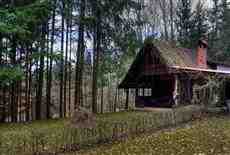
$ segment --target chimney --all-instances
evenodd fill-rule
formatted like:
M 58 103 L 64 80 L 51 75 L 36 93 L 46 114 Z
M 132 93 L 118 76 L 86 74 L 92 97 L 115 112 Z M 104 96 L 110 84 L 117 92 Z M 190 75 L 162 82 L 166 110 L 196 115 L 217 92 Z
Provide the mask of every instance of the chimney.
M 208 68 L 207 65 L 207 52 L 208 44 L 206 40 L 204 39 L 200 39 L 198 43 L 197 54 L 197 66 L 200 68 Z

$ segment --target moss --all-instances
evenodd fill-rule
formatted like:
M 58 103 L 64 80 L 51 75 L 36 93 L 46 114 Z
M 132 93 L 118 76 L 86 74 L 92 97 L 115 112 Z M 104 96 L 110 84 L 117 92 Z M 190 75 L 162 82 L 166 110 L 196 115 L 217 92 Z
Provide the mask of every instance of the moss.
M 148 37 L 144 42 L 145 47 L 151 46 L 155 46 L 158 50 L 158 51 L 163 59 L 164 59 L 167 65 L 171 66 L 178 65 L 176 66 L 187 67 L 194 67 L 194 64 L 193 59 L 190 54 L 189 55 L 186 51 L 185 53 L 185 49 L 176 46 L 178 45 L 174 42 L 169 42 L 155 39 L 151 37 Z

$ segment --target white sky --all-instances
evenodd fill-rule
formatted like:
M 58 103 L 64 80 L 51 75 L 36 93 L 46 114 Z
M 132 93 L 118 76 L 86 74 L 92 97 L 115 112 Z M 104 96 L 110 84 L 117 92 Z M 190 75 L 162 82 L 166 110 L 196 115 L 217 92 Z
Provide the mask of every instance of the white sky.
M 212 3 L 212 0 L 202 0 L 204 3 L 205 1 L 205 3 L 207 7 L 211 7 Z M 199 0 L 192 0 L 192 1 L 193 9 Z M 227 1 L 230 2 L 230 0 Z
M 206 5 L 207 7 L 211 7 L 211 0 L 202 0 Z M 194 9 L 199 0 L 192 0 L 192 6 Z

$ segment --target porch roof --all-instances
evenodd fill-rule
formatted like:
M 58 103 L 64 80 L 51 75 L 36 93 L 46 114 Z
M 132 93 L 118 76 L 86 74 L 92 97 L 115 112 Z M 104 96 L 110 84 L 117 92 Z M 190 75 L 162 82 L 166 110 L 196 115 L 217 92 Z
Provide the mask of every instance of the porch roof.
M 224 74 L 230 76 L 230 71 L 218 70 L 211 69 L 199 68 L 195 67 L 197 68 L 193 67 L 189 67 L 179 66 L 172 66 L 169 68 L 172 68 L 182 70 L 192 71 L 205 72 L 213 73 Z

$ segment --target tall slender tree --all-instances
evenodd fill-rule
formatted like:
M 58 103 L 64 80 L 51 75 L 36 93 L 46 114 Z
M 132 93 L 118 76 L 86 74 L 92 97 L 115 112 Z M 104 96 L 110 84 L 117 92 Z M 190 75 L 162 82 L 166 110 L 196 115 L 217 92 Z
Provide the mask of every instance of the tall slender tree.
M 29 102 L 30 104 L 29 97 L 30 99 L 29 88 L 29 71 L 30 73 L 29 66 L 29 54 L 28 50 L 29 48 L 27 44 L 26 47 L 26 52 L 25 65 L 26 69 L 25 76 L 25 83 L 26 81 L 25 85 L 26 89 L 25 87 L 25 103 L 26 101 L 25 105 L 26 103 L 25 107 L 26 105 L 25 117 L 25 121 L 29 121 L 30 119 L 30 106 Z
M 73 18 L 73 3 L 70 3 L 70 21 L 69 25 L 70 23 L 69 28 L 69 80 L 68 78 L 69 86 L 69 103 L 68 107 L 69 117 L 71 114 L 71 102 L 72 90 L 71 92 L 72 88 L 71 90 L 72 86 L 71 88 L 72 82 L 72 32 L 73 20 L 72 22 Z
M 44 76 L 44 69 L 45 61 L 44 63 L 45 48 L 46 38 L 45 40 L 46 28 L 46 23 L 42 25 L 41 32 L 41 43 L 40 47 L 41 47 L 39 54 L 39 63 L 38 76 L 37 83 L 38 85 L 36 97 L 36 120 L 38 120 L 42 119 L 42 112 L 41 110 L 42 106 L 43 92 Z
M 85 49 L 84 38 L 85 26 L 84 21 L 85 17 L 86 3 L 85 5 L 86 1 L 84 0 L 80 0 L 80 12 L 78 32 L 78 44 L 77 59 L 76 64 L 75 87 L 75 109 L 79 107 L 80 106 L 82 106 L 83 102 L 82 98 L 83 92 L 82 88 L 83 80 L 84 62 L 84 55 Z
M 167 41 L 169 39 L 168 30 L 168 17 L 167 19 L 168 14 L 167 16 L 168 5 L 166 0 L 159 0 L 159 5 L 162 12 L 163 24 L 164 22 L 163 26 L 164 24 L 164 37 Z
M 10 97 L 11 105 L 11 118 L 12 122 L 17 122 L 17 104 L 15 98 L 16 100 L 16 82 L 14 79 L 13 82 L 11 86 L 11 99 Z M 10 55 L 11 63 L 14 65 L 16 65 L 16 57 L 17 47 L 17 43 L 16 36 L 13 35 L 12 38 L 12 47 Z
M 64 78 L 63 80 L 64 70 L 64 59 L 63 61 L 64 55 L 64 34 L 65 18 L 65 0 L 61 0 L 61 59 L 60 74 L 60 87 L 59 102 L 60 102 L 59 107 L 59 114 L 61 119 L 63 116 L 63 106 L 64 108 L 63 103 L 63 86 Z
M 97 83 L 98 79 L 98 72 L 99 62 L 101 50 L 101 34 L 102 36 L 101 29 L 101 16 L 100 1 L 96 0 L 95 1 L 95 8 L 96 6 L 95 12 L 96 28 L 93 30 L 95 30 L 94 35 L 94 52 L 93 69 L 93 76 L 92 93 L 92 111 L 95 113 L 97 113 L 98 109 L 97 108 L 97 101 L 98 87 Z
M 51 96 L 52 82 L 53 78 L 52 74 L 53 66 L 53 58 L 52 56 L 54 52 L 54 40 L 55 30 L 56 14 L 56 0 L 54 0 L 52 6 L 52 13 L 51 30 L 50 45 L 50 49 L 49 64 L 47 82 L 47 86 L 46 103 L 46 107 L 47 111 L 46 116 L 47 119 L 51 118 L 50 107 L 51 109 Z
M 174 15 L 174 4 L 173 0 L 169 0 L 170 4 L 170 27 L 171 31 L 170 29 L 171 33 L 171 40 L 173 40 L 175 39 L 174 36 L 175 38 L 174 33 L 175 33 L 174 30 L 174 18 L 175 20 Z
M 66 116 L 67 98 L 67 82 L 68 78 L 67 80 L 68 76 L 68 60 L 69 44 L 69 32 L 70 22 L 70 18 L 71 4 L 70 3 L 72 2 L 68 1 L 67 0 L 66 15 L 66 32 L 65 36 L 66 36 L 65 42 L 66 40 L 65 45 L 66 45 L 65 52 L 65 58 L 64 73 L 64 116 Z

